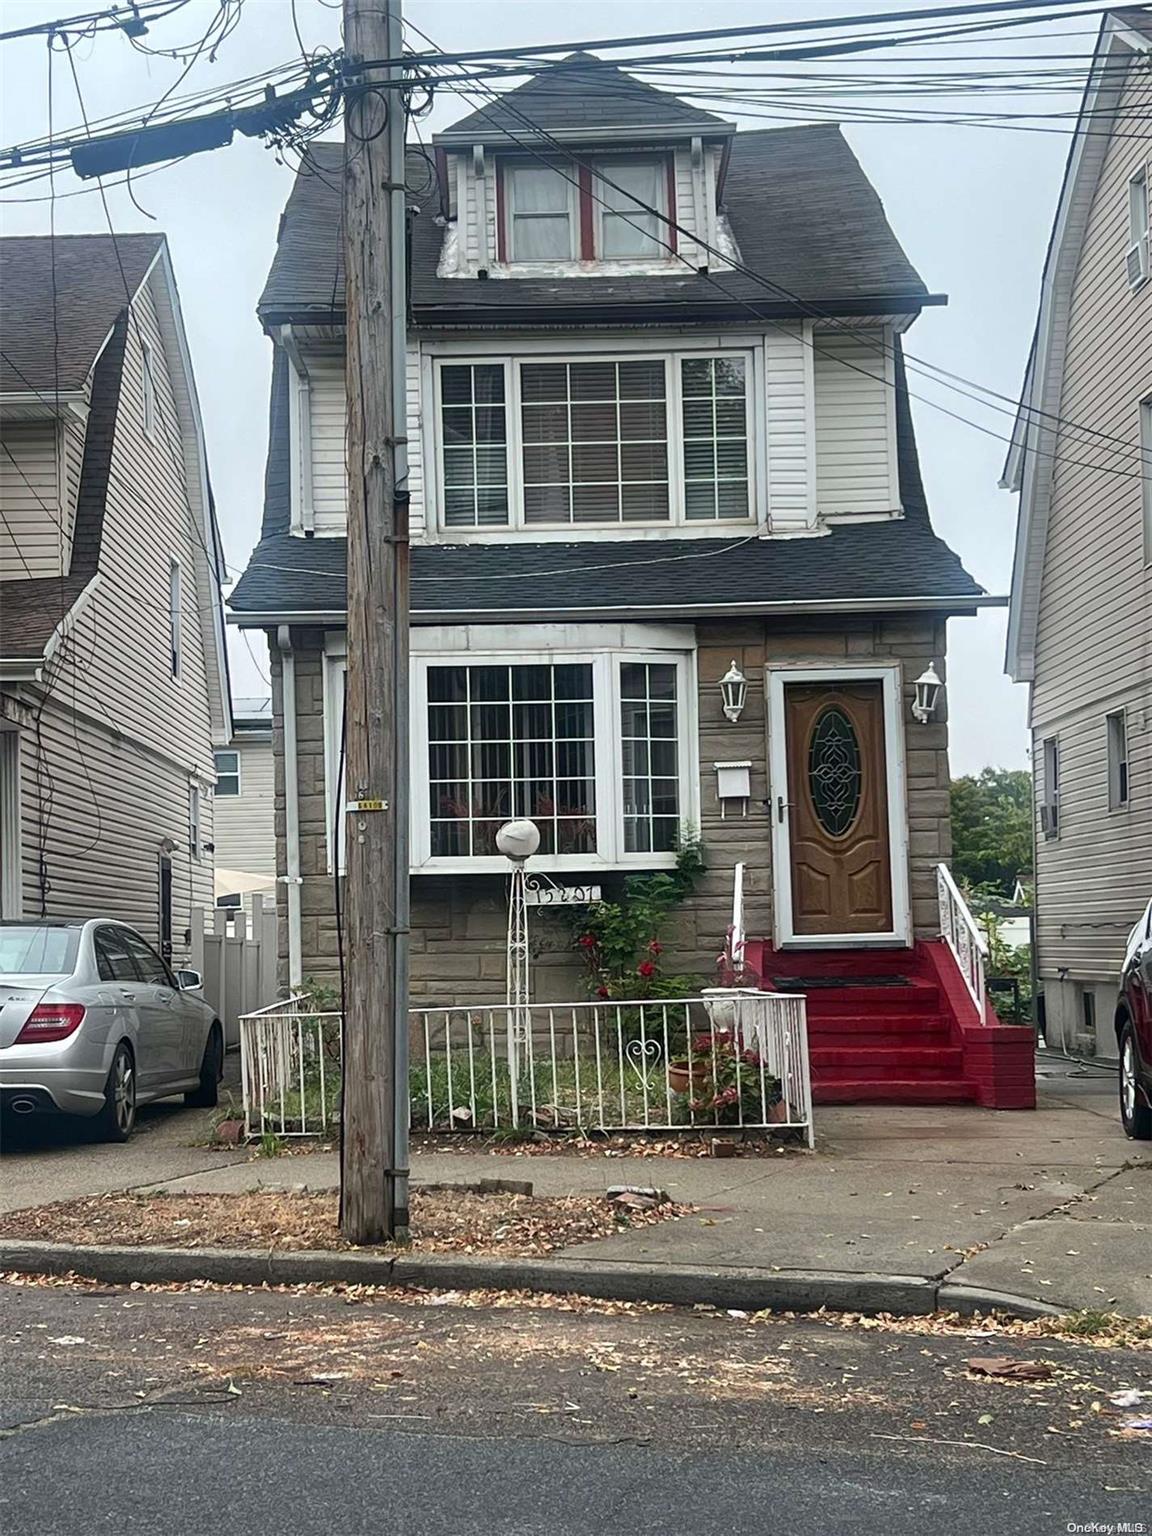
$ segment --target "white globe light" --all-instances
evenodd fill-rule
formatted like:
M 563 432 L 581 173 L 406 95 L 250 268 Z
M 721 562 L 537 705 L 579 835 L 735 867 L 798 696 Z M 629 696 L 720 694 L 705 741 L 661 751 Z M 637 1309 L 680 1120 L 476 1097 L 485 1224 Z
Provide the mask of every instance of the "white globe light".
M 518 819 L 506 823 L 496 832 L 496 846 L 503 855 L 514 860 L 523 860 L 533 855 L 540 847 L 540 831 L 533 821 L 525 819 Z

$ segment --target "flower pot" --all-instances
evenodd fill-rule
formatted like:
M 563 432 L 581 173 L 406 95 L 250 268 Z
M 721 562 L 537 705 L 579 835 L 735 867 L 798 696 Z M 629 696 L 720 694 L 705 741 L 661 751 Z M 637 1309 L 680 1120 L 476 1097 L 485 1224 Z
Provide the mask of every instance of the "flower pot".
M 691 1064 L 686 1060 L 668 1063 L 667 1076 L 670 1091 L 675 1094 L 687 1093 L 692 1089 L 698 1090 L 709 1081 L 709 1063 L 705 1061 L 696 1061 Z

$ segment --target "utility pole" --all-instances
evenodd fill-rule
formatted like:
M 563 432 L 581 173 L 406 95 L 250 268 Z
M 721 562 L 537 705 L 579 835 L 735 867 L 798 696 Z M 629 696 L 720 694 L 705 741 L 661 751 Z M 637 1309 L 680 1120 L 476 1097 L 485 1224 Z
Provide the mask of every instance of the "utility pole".
M 347 950 L 342 1100 L 341 1229 L 348 1240 L 363 1245 L 407 1236 L 407 1107 L 408 747 L 407 708 L 408 541 L 404 391 L 406 338 L 404 107 L 400 65 L 358 71 L 366 60 L 399 59 L 401 51 L 400 0 L 344 0 L 344 38 L 348 85 L 345 96 L 344 235 L 346 306 L 348 650 L 346 710 L 345 830 Z

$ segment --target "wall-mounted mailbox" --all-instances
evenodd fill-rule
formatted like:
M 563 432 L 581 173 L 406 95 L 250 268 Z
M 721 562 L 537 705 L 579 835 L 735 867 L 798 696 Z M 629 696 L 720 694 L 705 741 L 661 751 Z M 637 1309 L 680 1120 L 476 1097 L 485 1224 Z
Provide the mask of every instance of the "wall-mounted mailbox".
M 727 816 L 729 806 L 740 801 L 740 814 L 746 817 L 751 791 L 751 760 L 714 763 L 717 779 L 717 797 L 720 801 L 722 818 Z

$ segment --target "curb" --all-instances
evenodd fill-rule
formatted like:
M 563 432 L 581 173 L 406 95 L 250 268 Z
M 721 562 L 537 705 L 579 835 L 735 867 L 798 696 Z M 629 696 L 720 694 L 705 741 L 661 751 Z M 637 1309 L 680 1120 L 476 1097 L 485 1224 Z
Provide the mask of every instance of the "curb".
M 115 1284 L 211 1282 L 237 1285 L 355 1284 L 448 1290 L 518 1290 L 623 1301 L 714 1306 L 726 1309 L 807 1312 L 822 1310 L 924 1317 L 942 1309 L 970 1315 L 993 1310 L 1015 1318 L 1063 1316 L 1061 1308 L 1024 1297 L 913 1276 L 825 1271 L 780 1271 L 741 1267 L 702 1267 L 555 1258 L 489 1259 L 443 1255 L 393 1257 L 365 1252 L 243 1250 L 138 1246 L 99 1246 L 0 1239 L 0 1270 L 29 1274 L 69 1274 Z

